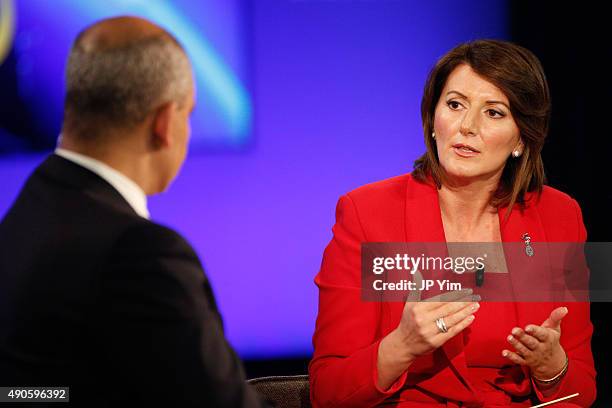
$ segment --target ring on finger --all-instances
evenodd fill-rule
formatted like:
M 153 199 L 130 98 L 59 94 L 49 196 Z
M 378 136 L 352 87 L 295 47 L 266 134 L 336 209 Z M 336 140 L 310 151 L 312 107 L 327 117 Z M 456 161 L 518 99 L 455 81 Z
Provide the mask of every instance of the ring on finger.
M 441 317 L 437 319 L 436 318 L 435 322 L 438 328 L 441 333 L 445 333 L 448 332 L 448 329 L 445 322 L 443 317 Z

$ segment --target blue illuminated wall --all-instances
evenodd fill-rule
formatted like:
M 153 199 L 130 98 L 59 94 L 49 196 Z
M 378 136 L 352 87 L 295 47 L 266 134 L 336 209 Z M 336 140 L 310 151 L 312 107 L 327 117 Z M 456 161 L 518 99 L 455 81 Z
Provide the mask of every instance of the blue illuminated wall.
M 317 292 L 313 282 L 325 246 L 330 238 L 338 196 L 362 184 L 407 172 L 424 148 L 419 108 L 425 76 L 437 58 L 460 41 L 481 37 L 506 37 L 506 19 L 504 2 L 417 2 L 398 0 L 294 0 L 256 0 L 251 5 L 249 41 L 252 45 L 254 129 L 255 142 L 247 152 L 191 153 L 182 172 L 167 194 L 151 199 L 150 206 L 154 219 L 177 228 L 191 241 L 202 258 L 215 290 L 229 338 L 243 357 L 267 357 L 309 354 L 317 306 Z M 0 160 L 1 181 L 0 214 L 8 207 L 29 171 L 41 160 L 41 156 Z
M 99 19 L 120 14 L 138 15 L 149 19 L 166 28 L 176 36 L 185 47 L 193 63 L 197 85 L 198 103 L 192 117 L 194 149 L 243 148 L 248 144 L 252 134 L 252 101 L 248 89 L 249 67 L 248 32 L 248 3 L 241 0 L 0 0 L 0 21 L 4 20 L 0 29 L 0 39 L 0 57 L 3 49 L 9 52 L 5 61 L 0 68 L 0 87 L 14 87 L 11 92 L 0 93 L 0 106 L 12 106 L 18 115 L 0 115 L 0 152 L 53 147 L 60 128 L 63 96 L 63 71 L 70 46 L 77 33 L 85 26 Z

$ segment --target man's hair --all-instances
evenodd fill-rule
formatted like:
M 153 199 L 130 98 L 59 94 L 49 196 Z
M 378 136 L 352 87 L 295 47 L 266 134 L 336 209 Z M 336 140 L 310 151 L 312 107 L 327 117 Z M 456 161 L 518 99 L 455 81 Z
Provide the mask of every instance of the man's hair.
M 177 40 L 167 32 L 135 40 L 120 46 L 89 50 L 82 41 L 88 29 L 84 29 L 76 39 L 69 55 L 66 72 L 66 91 L 64 115 L 64 129 L 68 130 L 78 138 L 85 139 L 95 138 L 100 131 L 111 128 L 129 128 L 140 123 L 153 111 L 165 103 L 175 101 L 180 105 L 184 103 L 188 95 L 192 80 L 191 66 L 183 48 Z
M 462 64 L 467 64 L 479 75 L 499 88 L 508 98 L 512 115 L 520 131 L 520 136 L 524 144 L 524 150 L 519 158 L 510 157 L 506 162 L 498 188 L 491 198 L 490 204 L 495 207 L 509 207 L 508 216 L 514 204 L 524 205 L 527 191 L 540 193 L 546 180 L 541 153 L 548 131 L 551 107 L 549 88 L 541 63 L 533 53 L 525 48 L 511 42 L 498 40 L 477 40 L 458 45 L 442 57 L 431 71 L 426 82 L 421 104 L 421 111 L 425 143 L 428 151 L 414 162 L 413 176 L 419 181 L 426 182 L 430 175 L 439 189 L 443 181 L 444 173 L 439 162 L 435 141 L 432 137 L 435 109 L 447 80 L 453 70 Z

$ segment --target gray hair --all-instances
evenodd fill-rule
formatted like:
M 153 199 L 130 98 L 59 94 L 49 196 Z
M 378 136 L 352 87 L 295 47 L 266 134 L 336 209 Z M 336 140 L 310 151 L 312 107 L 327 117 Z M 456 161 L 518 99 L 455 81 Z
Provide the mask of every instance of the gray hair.
M 185 102 L 193 81 L 190 62 L 184 50 L 174 38 L 165 35 L 151 37 L 120 47 L 91 51 L 86 50 L 76 39 L 69 56 L 66 72 L 65 125 L 82 137 L 93 137 L 100 127 L 130 127 L 142 122 L 151 112 L 167 102 L 176 102 L 180 106 Z

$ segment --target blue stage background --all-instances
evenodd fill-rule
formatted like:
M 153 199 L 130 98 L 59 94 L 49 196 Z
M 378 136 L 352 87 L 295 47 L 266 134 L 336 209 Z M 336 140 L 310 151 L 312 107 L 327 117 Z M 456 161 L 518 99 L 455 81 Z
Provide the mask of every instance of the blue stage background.
M 324 249 L 331 236 L 336 201 L 340 195 L 363 184 L 410 171 L 413 162 L 424 150 L 419 104 L 425 78 L 434 61 L 459 42 L 477 38 L 508 38 L 506 2 L 416 2 L 405 0 L 261 0 L 235 1 L 232 7 L 242 25 L 232 30 L 240 55 L 224 58 L 238 78 L 246 103 L 252 111 L 242 143 L 224 148 L 196 143 L 178 179 L 167 193 L 151 199 L 150 208 L 154 220 L 171 226 L 186 236 L 201 256 L 221 307 L 228 337 L 243 358 L 266 358 L 309 355 L 317 307 L 317 290 L 313 283 Z M 0 157 L 0 217 L 7 210 L 25 180 L 46 153 L 20 153 Z M 82 17 L 82 11 L 68 1 L 40 2 L 55 4 L 54 10 L 38 16 L 59 19 L 56 25 L 70 27 L 69 33 L 94 21 Z M 171 3 L 203 33 L 207 24 L 212 24 L 200 7 L 215 3 L 222 13 L 225 2 L 182 1 Z M 61 101 L 57 101 L 35 120 L 60 123 Z M 68 50 L 54 47 L 41 59 L 64 62 Z M 41 81 L 55 85 L 63 81 L 61 70 L 52 69 Z M 202 124 L 208 119 L 195 115 L 193 135 L 207 135 Z M 210 96 L 200 95 L 199 105 L 213 103 Z M 122 13 L 120 6 L 105 11 L 106 15 Z M 139 4 L 143 1 L 115 1 L 110 3 Z

